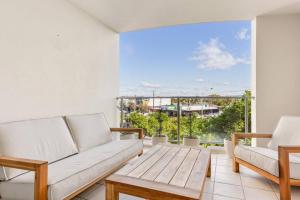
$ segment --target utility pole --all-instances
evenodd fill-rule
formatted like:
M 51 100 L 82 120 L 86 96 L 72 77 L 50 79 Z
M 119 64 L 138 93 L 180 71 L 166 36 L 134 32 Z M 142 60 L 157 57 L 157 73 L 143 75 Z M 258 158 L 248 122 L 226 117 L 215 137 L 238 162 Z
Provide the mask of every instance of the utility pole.
M 154 104 L 155 98 L 155 93 L 153 89 L 153 112 L 154 110 L 155 102 Z
M 180 98 L 177 98 L 177 143 L 180 144 L 180 118 L 181 114 L 180 103 Z

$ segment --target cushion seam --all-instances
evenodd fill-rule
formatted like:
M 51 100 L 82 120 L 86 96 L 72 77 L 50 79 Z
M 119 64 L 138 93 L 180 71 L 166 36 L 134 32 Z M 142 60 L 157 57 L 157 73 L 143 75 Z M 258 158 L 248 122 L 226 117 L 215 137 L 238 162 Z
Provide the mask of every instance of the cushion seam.
M 92 165 L 91 166 L 77 172 L 69 176 L 68 176 L 63 179 L 58 181 L 51 184 L 48 184 L 48 186 L 50 186 L 58 183 L 66 179 L 71 177 L 72 176 L 80 173 L 97 165 L 100 163 L 105 161 L 109 159 L 113 156 L 120 154 L 123 150 L 122 148 L 121 150 L 110 157 L 100 161 Z M 132 146 L 128 147 L 130 148 L 127 147 L 123 149 L 130 149 L 134 147 Z M 136 143 L 138 143 L 137 141 Z
M 280 159 L 276 158 L 278 159 L 275 159 L 267 155 L 261 154 L 263 153 L 257 152 L 255 151 L 250 148 L 246 148 L 247 149 L 252 152 L 259 154 L 263 156 L 271 159 L 274 160 L 278 161 Z M 290 163 L 297 164 L 299 164 L 300 166 L 300 163 L 296 162 L 290 160 Z M 276 152 L 277 152 L 277 151 L 270 149 L 268 149 Z M 243 147 L 241 147 L 241 146 L 239 147 L 246 149 Z M 269 148 L 264 148 L 267 149 Z

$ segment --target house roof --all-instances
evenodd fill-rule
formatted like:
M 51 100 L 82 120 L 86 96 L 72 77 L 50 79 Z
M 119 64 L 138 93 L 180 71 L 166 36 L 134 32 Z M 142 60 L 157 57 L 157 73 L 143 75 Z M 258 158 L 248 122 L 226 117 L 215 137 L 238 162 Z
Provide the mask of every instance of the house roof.
M 104 24 L 117 32 L 123 32 L 164 26 L 184 24 L 206 22 L 234 20 L 250 20 L 260 15 L 271 14 L 275 14 L 298 13 L 300 10 L 300 0 L 68 0 L 70 2 L 99 20 Z

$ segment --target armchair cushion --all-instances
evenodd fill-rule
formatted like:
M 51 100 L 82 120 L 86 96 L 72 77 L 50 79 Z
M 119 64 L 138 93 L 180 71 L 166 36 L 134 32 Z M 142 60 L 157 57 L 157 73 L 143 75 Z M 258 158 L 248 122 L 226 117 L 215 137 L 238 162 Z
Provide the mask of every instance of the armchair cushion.
M 112 141 L 112 135 L 109 127 L 105 117 L 103 113 L 102 113 L 97 114 L 75 115 L 70 116 L 66 116 L 66 121 L 75 140 L 77 144 L 77 146 L 80 152 L 84 151 L 96 146 Z
M 235 147 L 234 153 L 236 157 L 249 163 L 274 175 L 278 177 L 279 176 L 278 159 L 278 152 L 271 149 L 259 147 L 252 147 L 243 145 L 239 145 Z M 290 155 L 290 177 L 296 179 L 300 179 L 300 158 L 297 156 Z
M 0 155 L 29 159 L 47 161 L 51 163 L 79 152 L 78 151 L 69 131 L 62 117 L 56 117 L 54 118 L 40 119 L 6 123 L 0 124 Z M 12 168 L 0 167 L 0 180 L 7 180 L 26 172 L 27 171 Z
M 277 151 L 279 145 L 300 145 L 300 117 L 292 116 L 283 116 L 279 121 L 277 126 L 269 143 L 268 146 L 271 149 Z
M 48 200 L 58 200 L 63 199 L 77 189 L 98 177 L 105 175 L 113 169 L 120 166 L 129 159 L 139 154 L 143 148 L 142 140 L 124 140 L 120 141 L 115 141 L 102 145 L 96 147 L 75 155 L 56 162 L 49 165 L 48 182 Z M 32 172 L 28 172 L 11 180 L 0 183 L 0 193 L 3 199 L 26 200 L 32 200 L 34 195 L 33 189 L 34 185 L 34 175 Z

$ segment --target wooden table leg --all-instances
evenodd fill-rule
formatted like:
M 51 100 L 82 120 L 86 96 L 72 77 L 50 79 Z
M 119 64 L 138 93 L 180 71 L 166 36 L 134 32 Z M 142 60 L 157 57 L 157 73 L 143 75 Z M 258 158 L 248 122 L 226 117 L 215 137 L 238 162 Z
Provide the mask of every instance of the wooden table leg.
M 114 185 L 110 183 L 106 183 L 106 200 L 119 200 L 119 192 L 115 191 Z
M 209 160 L 210 159 L 209 161 L 209 165 L 207 173 L 207 177 L 211 177 L 211 156 L 210 156 Z

